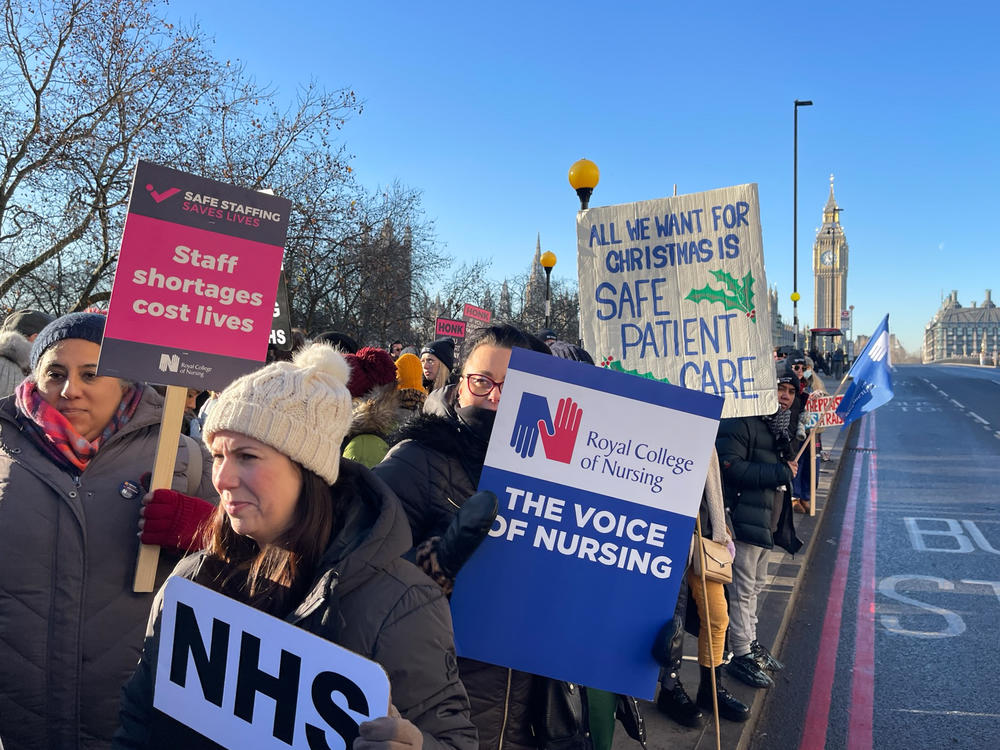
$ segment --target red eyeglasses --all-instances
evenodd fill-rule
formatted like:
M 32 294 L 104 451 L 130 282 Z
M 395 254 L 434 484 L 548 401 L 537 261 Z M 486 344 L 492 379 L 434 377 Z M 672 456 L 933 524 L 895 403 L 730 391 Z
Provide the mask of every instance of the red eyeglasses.
M 478 397 L 486 397 L 490 395 L 495 388 L 498 393 L 502 393 L 502 388 L 504 381 L 496 381 L 486 375 L 473 373 L 464 376 L 468 388 L 471 394 Z

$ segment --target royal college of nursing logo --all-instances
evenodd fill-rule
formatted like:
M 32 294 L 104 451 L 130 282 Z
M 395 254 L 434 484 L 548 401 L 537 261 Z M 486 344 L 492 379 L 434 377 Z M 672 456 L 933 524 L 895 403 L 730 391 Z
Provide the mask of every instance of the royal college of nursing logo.
M 583 413 L 582 409 L 568 396 L 559 400 L 554 420 L 551 414 L 548 401 L 544 396 L 525 392 L 522 395 L 510 441 L 510 446 L 523 460 L 533 456 L 540 435 L 546 459 L 568 464 L 571 463 Z

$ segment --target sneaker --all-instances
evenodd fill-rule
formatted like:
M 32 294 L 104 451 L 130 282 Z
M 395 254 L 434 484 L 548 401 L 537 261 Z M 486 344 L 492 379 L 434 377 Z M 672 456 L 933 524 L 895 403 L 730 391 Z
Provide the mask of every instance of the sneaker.
M 764 671 L 750 653 L 740 656 L 735 656 L 726 668 L 728 673 L 745 684 L 758 688 L 768 688 L 774 685 L 773 679 Z
M 703 715 L 696 704 L 688 696 L 679 680 L 675 680 L 672 690 L 661 687 L 656 703 L 658 710 L 682 726 L 696 728 L 702 726 L 703 720 Z
M 750 654 L 761 667 L 763 669 L 773 672 L 780 671 L 784 669 L 783 663 L 776 659 L 765 647 L 755 640 L 750 645 Z

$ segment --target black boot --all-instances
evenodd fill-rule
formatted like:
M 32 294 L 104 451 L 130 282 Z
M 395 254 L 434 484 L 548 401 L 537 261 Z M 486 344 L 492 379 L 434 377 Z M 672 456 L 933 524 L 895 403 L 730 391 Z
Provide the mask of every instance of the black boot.
M 762 645 L 755 640 L 750 643 L 750 651 L 751 655 L 763 669 L 773 672 L 780 671 L 784 669 L 783 663 L 779 661 Z
M 703 714 L 686 693 L 680 680 L 675 675 L 666 678 L 662 681 L 656 704 L 658 709 L 664 714 L 682 726 L 691 727 L 700 727 L 703 722 Z
M 740 656 L 734 656 L 727 667 L 728 673 L 748 685 L 758 688 L 768 688 L 773 687 L 774 683 L 771 677 L 761 667 L 751 653 Z
M 727 720 L 735 722 L 744 722 L 749 718 L 750 709 L 726 690 L 722 683 L 722 666 L 716 668 L 716 694 L 719 716 Z M 712 697 L 711 668 L 701 666 L 701 680 L 696 699 L 697 706 L 708 712 L 713 712 Z

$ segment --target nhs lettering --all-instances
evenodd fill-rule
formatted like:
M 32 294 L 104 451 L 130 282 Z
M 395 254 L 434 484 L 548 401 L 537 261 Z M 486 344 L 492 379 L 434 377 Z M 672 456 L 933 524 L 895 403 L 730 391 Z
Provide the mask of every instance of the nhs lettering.
M 773 413 L 777 408 L 772 357 L 771 330 L 756 184 L 750 184 L 669 198 L 580 211 L 577 224 L 581 330 L 585 347 L 607 368 L 724 397 L 724 417 Z

